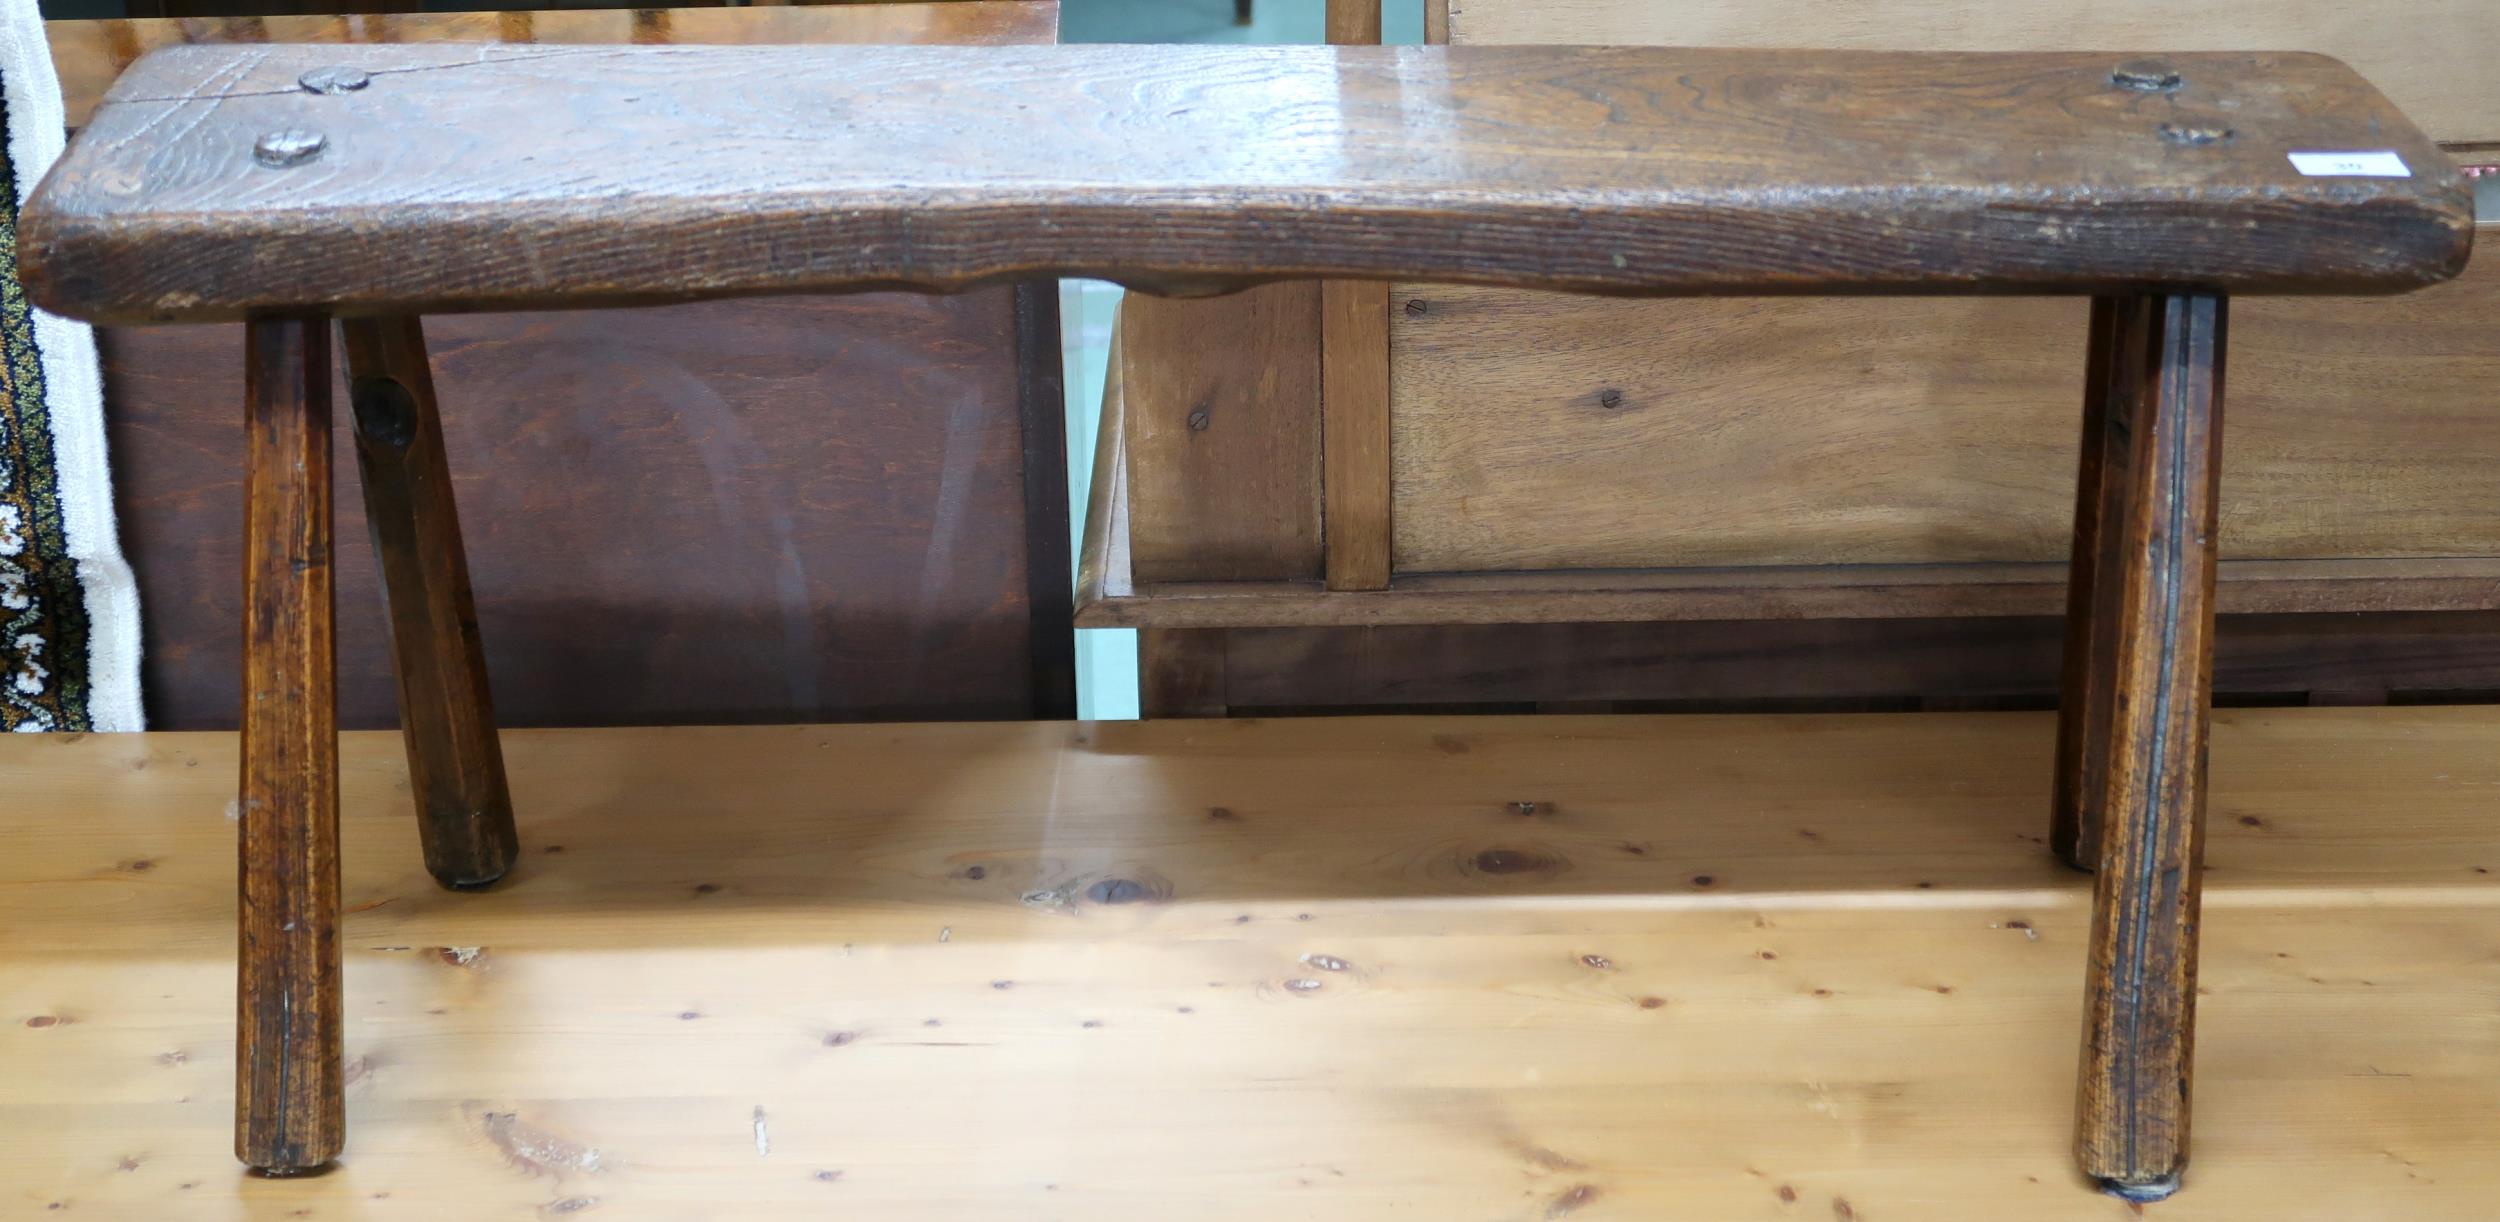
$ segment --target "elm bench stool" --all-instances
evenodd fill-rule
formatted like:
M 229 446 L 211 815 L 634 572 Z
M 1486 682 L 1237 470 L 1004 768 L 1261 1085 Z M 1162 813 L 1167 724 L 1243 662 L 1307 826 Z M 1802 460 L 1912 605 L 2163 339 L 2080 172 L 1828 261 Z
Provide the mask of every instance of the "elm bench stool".
M 1916 54 L 1601 48 L 517 48 L 441 46 L 184 47 L 157 52 L 130 69 L 24 210 L 21 260 L 39 305 L 102 323 L 246 320 L 246 673 L 242 747 L 238 1155 L 276 1173 L 319 1169 L 343 1147 L 331 575 L 329 327 L 343 331 L 368 516 L 386 575 L 410 762 L 427 866 L 447 887 L 485 886 L 516 851 L 419 317 L 434 312 L 631 305 L 743 294 L 879 289 L 944 292 L 1002 278 L 1101 275 L 1150 292 L 1197 295 L 1290 278 L 1435 280 L 1615 294 L 2029 294 L 2093 298 L 2052 839 L 2068 861 L 2097 869 L 2076 1148 L 2085 1174 L 2139 1201 L 2173 1191 L 2185 1162 L 2227 296 L 2398 293 L 2454 275 L 2470 252 L 2471 196 L 2452 164 L 2373 88 L 2335 60 L 2301 54 Z

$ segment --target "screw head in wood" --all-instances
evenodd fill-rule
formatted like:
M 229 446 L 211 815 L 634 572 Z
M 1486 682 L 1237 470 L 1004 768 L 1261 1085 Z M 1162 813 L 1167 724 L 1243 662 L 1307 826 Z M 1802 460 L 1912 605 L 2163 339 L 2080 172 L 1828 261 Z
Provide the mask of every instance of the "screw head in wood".
M 326 138 L 320 133 L 305 129 L 290 128 L 266 133 L 256 141 L 253 151 L 254 159 L 263 165 L 274 168 L 284 168 L 308 162 L 319 156 L 326 146 Z
M 334 65 L 311 70 L 299 77 L 298 85 L 306 92 L 325 95 L 335 95 L 364 89 L 370 82 L 370 74 L 355 67 Z
M 2231 139 L 2235 134 L 2232 129 L 2224 127 L 2162 123 L 2157 130 L 2162 139 L 2173 144 L 2185 146 L 2207 146 L 2222 143 Z
M 2112 83 L 2121 88 L 2143 92 L 2164 93 L 2174 92 L 2183 86 L 2183 77 L 2165 63 L 2157 60 L 2134 60 L 2117 65 L 2111 75 Z

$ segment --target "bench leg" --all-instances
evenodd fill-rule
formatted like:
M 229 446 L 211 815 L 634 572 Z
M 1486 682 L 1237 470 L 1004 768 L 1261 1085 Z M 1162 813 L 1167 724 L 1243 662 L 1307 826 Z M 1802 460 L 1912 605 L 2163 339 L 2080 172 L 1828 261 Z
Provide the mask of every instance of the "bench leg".
M 2088 871 L 2098 867 L 2098 801 L 2107 759 L 2108 734 L 2092 730 L 2107 725 L 2115 670 L 2115 614 L 2101 608 L 2118 596 L 2117 547 L 2102 547 L 2103 525 L 2121 518 L 2127 466 L 2126 435 L 2111 436 L 2113 421 L 2130 413 L 2111 408 L 2112 393 L 2133 394 L 2145 345 L 2129 300 L 2096 297 L 2091 304 L 2082 429 L 2072 541 L 2049 847 L 2070 866 Z M 2122 314 L 2129 324 L 2131 342 L 2118 343 Z M 2122 371 L 2117 363 L 2124 357 L 2138 362 Z
M 236 1109 L 238 1158 L 278 1175 L 319 1169 L 337 1155 L 343 1143 L 343 1075 L 331 515 L 331 381 L 328 320 L 317 317 L 255 320 L 247 325 L 246 404 L 244 705 L 241 718 L 239 965 Z
M 2088 974 L 2076 1145 L 2081 1168 L 2112 1194 L 2141 1202 L 2176 1191 L 2188 1156 L 2190 1082 L 2213 617 L 2218 465 L 2227 303 L 2209 295 L 2174 295 L 2121 303 L 2112 335 L 2122 389 L 2111 397 L 2103 460 L 2122 490 L 2105 503 L 2095 545 L 2117 559 L 2095 573 L 2094 618 L 2110 620 L 2109 700 L 2083 734 L 2101 739 L 2103 761 L 2082 806 L 2103 815 Z
M 421 322 L 414 315 L 342 321 L 366 514 L 387 592 L 402 727 L 426 867 L 441 885 L 455 889 L 485 888 L 503 876 L 519 851 Z

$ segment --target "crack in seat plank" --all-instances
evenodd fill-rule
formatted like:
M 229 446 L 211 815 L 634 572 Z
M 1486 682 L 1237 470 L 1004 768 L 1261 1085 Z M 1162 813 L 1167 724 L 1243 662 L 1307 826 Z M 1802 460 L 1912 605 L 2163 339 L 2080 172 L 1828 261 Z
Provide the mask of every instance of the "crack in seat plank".
M 1209 293 L 1274 279 L 1394 277 L 1605 293 L 2117 293 L 2167 286 L 2242 294 L 2399 292 L 2455 274 L 2471 248 L 2471 193 L 2447 158 L 2370 85 L 2334 59 L 2301 53 L 2166 55 L 2183 83 L 2166 93 L 2113 82 L 2122 53 L 1989 54 L 1552 47 L 355 47 L 169 47 L 125 75 L 26 210 L 21 255 L 37 302 L 63 314 L 119 322 L 225 319 L 304 306 L 341 314 L 608 305 L 753 293 L 899 288 L 942 292 L 1013 277 L 1094 274 L 1160 293 Z M 2413 172 L 2406 178 L 2303 177 L 2287 152 L 2391 149 Z M 286 169 L 256 163 L 254 141 L 287 128 L 320 134 L 320 154 Z M 304 73 L 336 64 L 372 74 L 366 88 L 324 96 L 297 87 Z

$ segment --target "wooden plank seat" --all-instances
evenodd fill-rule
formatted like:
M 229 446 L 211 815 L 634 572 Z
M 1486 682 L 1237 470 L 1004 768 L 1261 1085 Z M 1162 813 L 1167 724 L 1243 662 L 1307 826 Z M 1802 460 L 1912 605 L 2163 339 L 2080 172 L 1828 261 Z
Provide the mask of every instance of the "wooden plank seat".
M 169 49 L 131 70 L 25 210 L 21 251 L 37 302 L 66 314 L 120 322 L 249 319 L 246 676 L 239 1153 L 274 1172 L 319 1168 L 341 1149 L 335 735 L 329 703 L 328 328 L 344 326 L 361 458 L 399 498 L 378 524 L 424 787 L 427 861 L 447 884 L 490 884 L 514 850 L 417 318 L 423 312 L 653 302 L 756 293 L 882 288 L 944 291 L 1002 278 L 1097 274 L 1161 293 L 1200 293 L 1296 277 L 1425 279 L 1621 294 L 1874 293 L 2075 294 L 2094 298 L 2052 841 L 2069 862 L 2098 868 L 2076 1149 L 2085 1172 L 2139 1200 L 2174 1191 L 2185 1163 L 2226 304 L 2230 294 L 2399 292 L 2455 274 L 2471 246 L 2471 199 L 2457 170 L 2370 86 L 2335 61 L 2308 55 L 1931 54 L 1552 48 L 1011 49 L 275 47 Z
M 1622 294 L 2085 293 L 2180 285 L 2237 293 L 2399 292 L 2455 273 L 2470 247 L 2468 186 L 2372 87 L 2334 60 L 2304 55 L 2183 54 L 2147 71 L 2150 89 L 2114 82 L 2112 56 L 1710 51 L 1646 48 L 594 48 L 180 47 L 149 56 L 122 78 L 24 226 L 30 283 L 40 299 L 111 321 L 216 319 L 314 305 L 338 314 L 573 304 L 876 287 L 950 290 L 992 279 L 1059 273 L 1101 275 L 1149 290 L 1194 292 L 1286 278 L 1413 278 Z M 2287 152 L 2383 148 L 2420 172 L 2401 178 L 2305 177 Z M 339 67 L 370 83 L 332 94 L 298 82 Z

